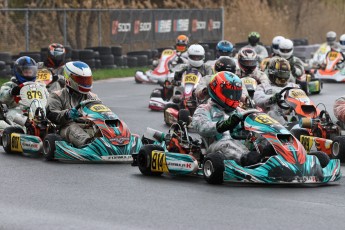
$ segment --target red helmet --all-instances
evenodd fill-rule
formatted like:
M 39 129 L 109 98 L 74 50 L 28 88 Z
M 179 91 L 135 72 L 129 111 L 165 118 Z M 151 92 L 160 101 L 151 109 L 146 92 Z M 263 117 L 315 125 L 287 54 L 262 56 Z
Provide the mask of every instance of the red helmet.
M 208 91 L 211 98 L 218 104 L 224 108 L 227 112 L 232 111 L 238 107 L 242 94 L 242 82 L 240 78 L 236 75 L 230 72 L 223 71 L 216 74 L 212 77 L 210 82 L 208 86 Z
M 53 43 L 49 45 L 48 49 L 48 53 L 47 57 L 46 66 L 52 68 L 57 68 L 65 64 L 65 54 L 66 54 L 64 46 L 60 44 L 56 43 Z
M 175 44 L 176 51 L 180 52 L 182 53 L 187 51 L 189 42 L 189 38 L 185 35 L 179 35 L 176 40 L 176 46 Z
M 249 48 L 243 48 L 239 51 L 238 58 L 238 62 L 239 66 L 243 72 L 247 74 L 251 74 L 254 71 L 258 64 L 257 54 L 256 53 L 253 49 Z

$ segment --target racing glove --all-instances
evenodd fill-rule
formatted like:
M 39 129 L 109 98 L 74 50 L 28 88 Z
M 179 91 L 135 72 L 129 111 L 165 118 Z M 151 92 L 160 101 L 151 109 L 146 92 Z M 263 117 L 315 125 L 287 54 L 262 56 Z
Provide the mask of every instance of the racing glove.
M 77 109 L 76 108 L 72 108 L 68 110 L 65 114 L 65 118 L 69 120 L 74 120 L 81 116 L 81 115 Z
M 281 96 L 279 93 L 275 93 L 271 98 L 270 97 L 268 103 L 270 104 L 274 104 L 278 102 Z
M 233 114 L 226 120 L 225 120 L 217 122 L 216 127 L 217 131 L 220 133 L 222 133 L 228 130 L 232 131 L 241 121 L 242 120 L 239 114 Z
M 9 92 L 12 96 L 16 96 L 20 94 L 21 86 L 17 85 L 19 86 L 14 86 Z

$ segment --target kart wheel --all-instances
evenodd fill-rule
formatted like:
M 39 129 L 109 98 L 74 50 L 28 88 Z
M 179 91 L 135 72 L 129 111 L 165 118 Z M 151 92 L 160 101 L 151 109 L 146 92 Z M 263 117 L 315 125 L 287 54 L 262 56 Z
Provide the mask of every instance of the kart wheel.
M 316 151 L 314 152 L 310 152 L 309 155 L 313 155 L 317 157 L 319 160 L 321 167 L 323 168 L 327 166 L 330 160 L 329 156 L 325 153 L 321 151 Z
M 181 109 L 178 114 L 178 121 L 182 121 L 186 123 L 187 123 L 188 126 L 190 122 L 190 114 L 189 110 L 185 109 Z
M 142 82 L 136 79 L 138 78 L 134 77 L 136 83 L 141 84 L 142 84 Z
M 215 152 L 217 153 L 212 153 L 207 155 L 204 162 L 203 167 L 204 179 L 210 184 L 222 184 L 223 182 L 223 173 L 225 169 L 224 164 L 224 155 L 219 152 Z
M 44 138 L 43 147 L 43 154 L 45 158 L 47 161 L 51 161 L 54 160 L 55 156 L 55 149 L 56 151 L 55 141 L 61 141 L 63 140 L 61 136 L 57 134 L 49 134 Z
M 151 169 L 151 152 L 155 150 L 164 151 L 164 150 L 161 146 L 157 145 L 153 145 L 149 144 L 150 145 L 144 145 L 140 150 L 137 157 L 138 165 L 140 171 L 143 175 L 148 176 L 159 176 L 163 173 L 159 172 L 152 172 Z
M 172 108 L 178 111 L 179 111 L 179 106 L 177 104 L 171 103 L 169 103 L 165 105 L 164 110 L 164 122 L 169 126 L 173 124 L 169 121 L 169 119 L 166 111 L 168 108 Z
M 2 144 L 5 151 L 5 152 L 9 154 L 14 153 L 18 153 L 18 151 L 15 151 L 11 149 L 12 143 L 11 139 L 11 135 L 14 133 L 24 134 L 24 132 L 22 128 L 18 127 L 8 127 L 4 129 L 2 137 Z
M 297 128 L 295 129 L 291 129 L 290 132 L 297 140 L 301 141 L 300 139 L 301 135 L 303 135 L 310 136 L 309 132 L 305 129 L 301 129 Z
M 150 98 L 155 97 L 162 98 L 162 89 L 158 88 L 155 88 L 152 92 L 150 96 Z
M 338 136 L 333 139 L 332 148 L 332 152 L 331 154 L 332 158 L 340 159 L 341 162 L 345 162 L 345 136 Z

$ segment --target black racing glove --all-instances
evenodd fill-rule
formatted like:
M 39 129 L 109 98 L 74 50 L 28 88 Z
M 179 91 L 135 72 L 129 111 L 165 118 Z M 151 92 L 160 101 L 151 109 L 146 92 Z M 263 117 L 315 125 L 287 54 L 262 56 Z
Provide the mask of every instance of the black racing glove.
M 275 93 L 270 99 L 269 97 L 269 104 L 274 104 L 278 102 L 280 100 L 281 96 L 279 93 Z
M 16 96 L 20 94 L 21 86 L 14 86 L 10 91 L 9 93 L 14 96 Z
M 222 133 L 228 130 L 232 131 L 241 121 L 242 120 L 239 115 L 240 114 L 234 114 L 230 116 L 229 117 L 227 120 L 217 122 L 216 127 L 217 131 L 220 133 Z

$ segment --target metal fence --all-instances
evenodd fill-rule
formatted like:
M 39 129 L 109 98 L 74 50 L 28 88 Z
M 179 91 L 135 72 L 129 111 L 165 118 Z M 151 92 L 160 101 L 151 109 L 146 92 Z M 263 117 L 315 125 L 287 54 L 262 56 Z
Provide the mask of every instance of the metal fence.
M 14 54 L 24 51 L 39 51 L 53 42 L 57 42 L 69 46 L 74 49 L 83 49 L 86 47 L 121 45 L 127 51 L 149 48 L 155 48 L 169 44 L 176 38 L 172 36 L 165 36 L 165 39 L 155 40 L 144 40 L 140 42 L 136 41 L 124 40 L 117 42 L 112 33 L 114 28 L 114 19 L 125 12 L 136 10 L 98 9 L 37 9 L 29 8 L 25 9 L 15 8 L 9 9 L 0 9 L 0 19 L 2 23 L 0 23 L 0 52 L 10 52 Z M 217 35 L 213 37 L 215 40 L 223 38 L 223 10 L 217 8 L 218 12 L 212 14 L 220 18 L 221 22 L 217 24 L 211 19 L 205 22 L 206 26 L 206 30 L 205 34 L 211 30 L 207 31 L 212 26 L 211 22 L 220 29 Z M 187 35 L 192 35 L 194 30 L 203 23 L 197 24 L 196 19 L 188 18 L 188 30 Z M 192 11 L 197 13 L 197 15 L 205 15 L 205 12 L 211 11 L 216 9 L 202 10 L 193 9 Z M 194 37 L 191 39 L 198 42 L 203 41 L 203 37 L 199 35 Z M 176 12 L 177 17 L 181 17 L 180 10 L 169 10 L 169 12 Z M 152 25 L 152 30 L 157 29 L 157 23 Z M 139 14 L 131 12 L 132 18 Z M 163 13 L 162 19 L 166 15 L 171 15 Z M 193 18 L 193 13 L 188 16 Z M 137 21 L 134 17 L 133 22 Z M 140 10 L 141 13 L 146 10 Z M 186 19 L 182 22 L 186 23 Z M 135 24 L 131 27 L 135 28 Z

